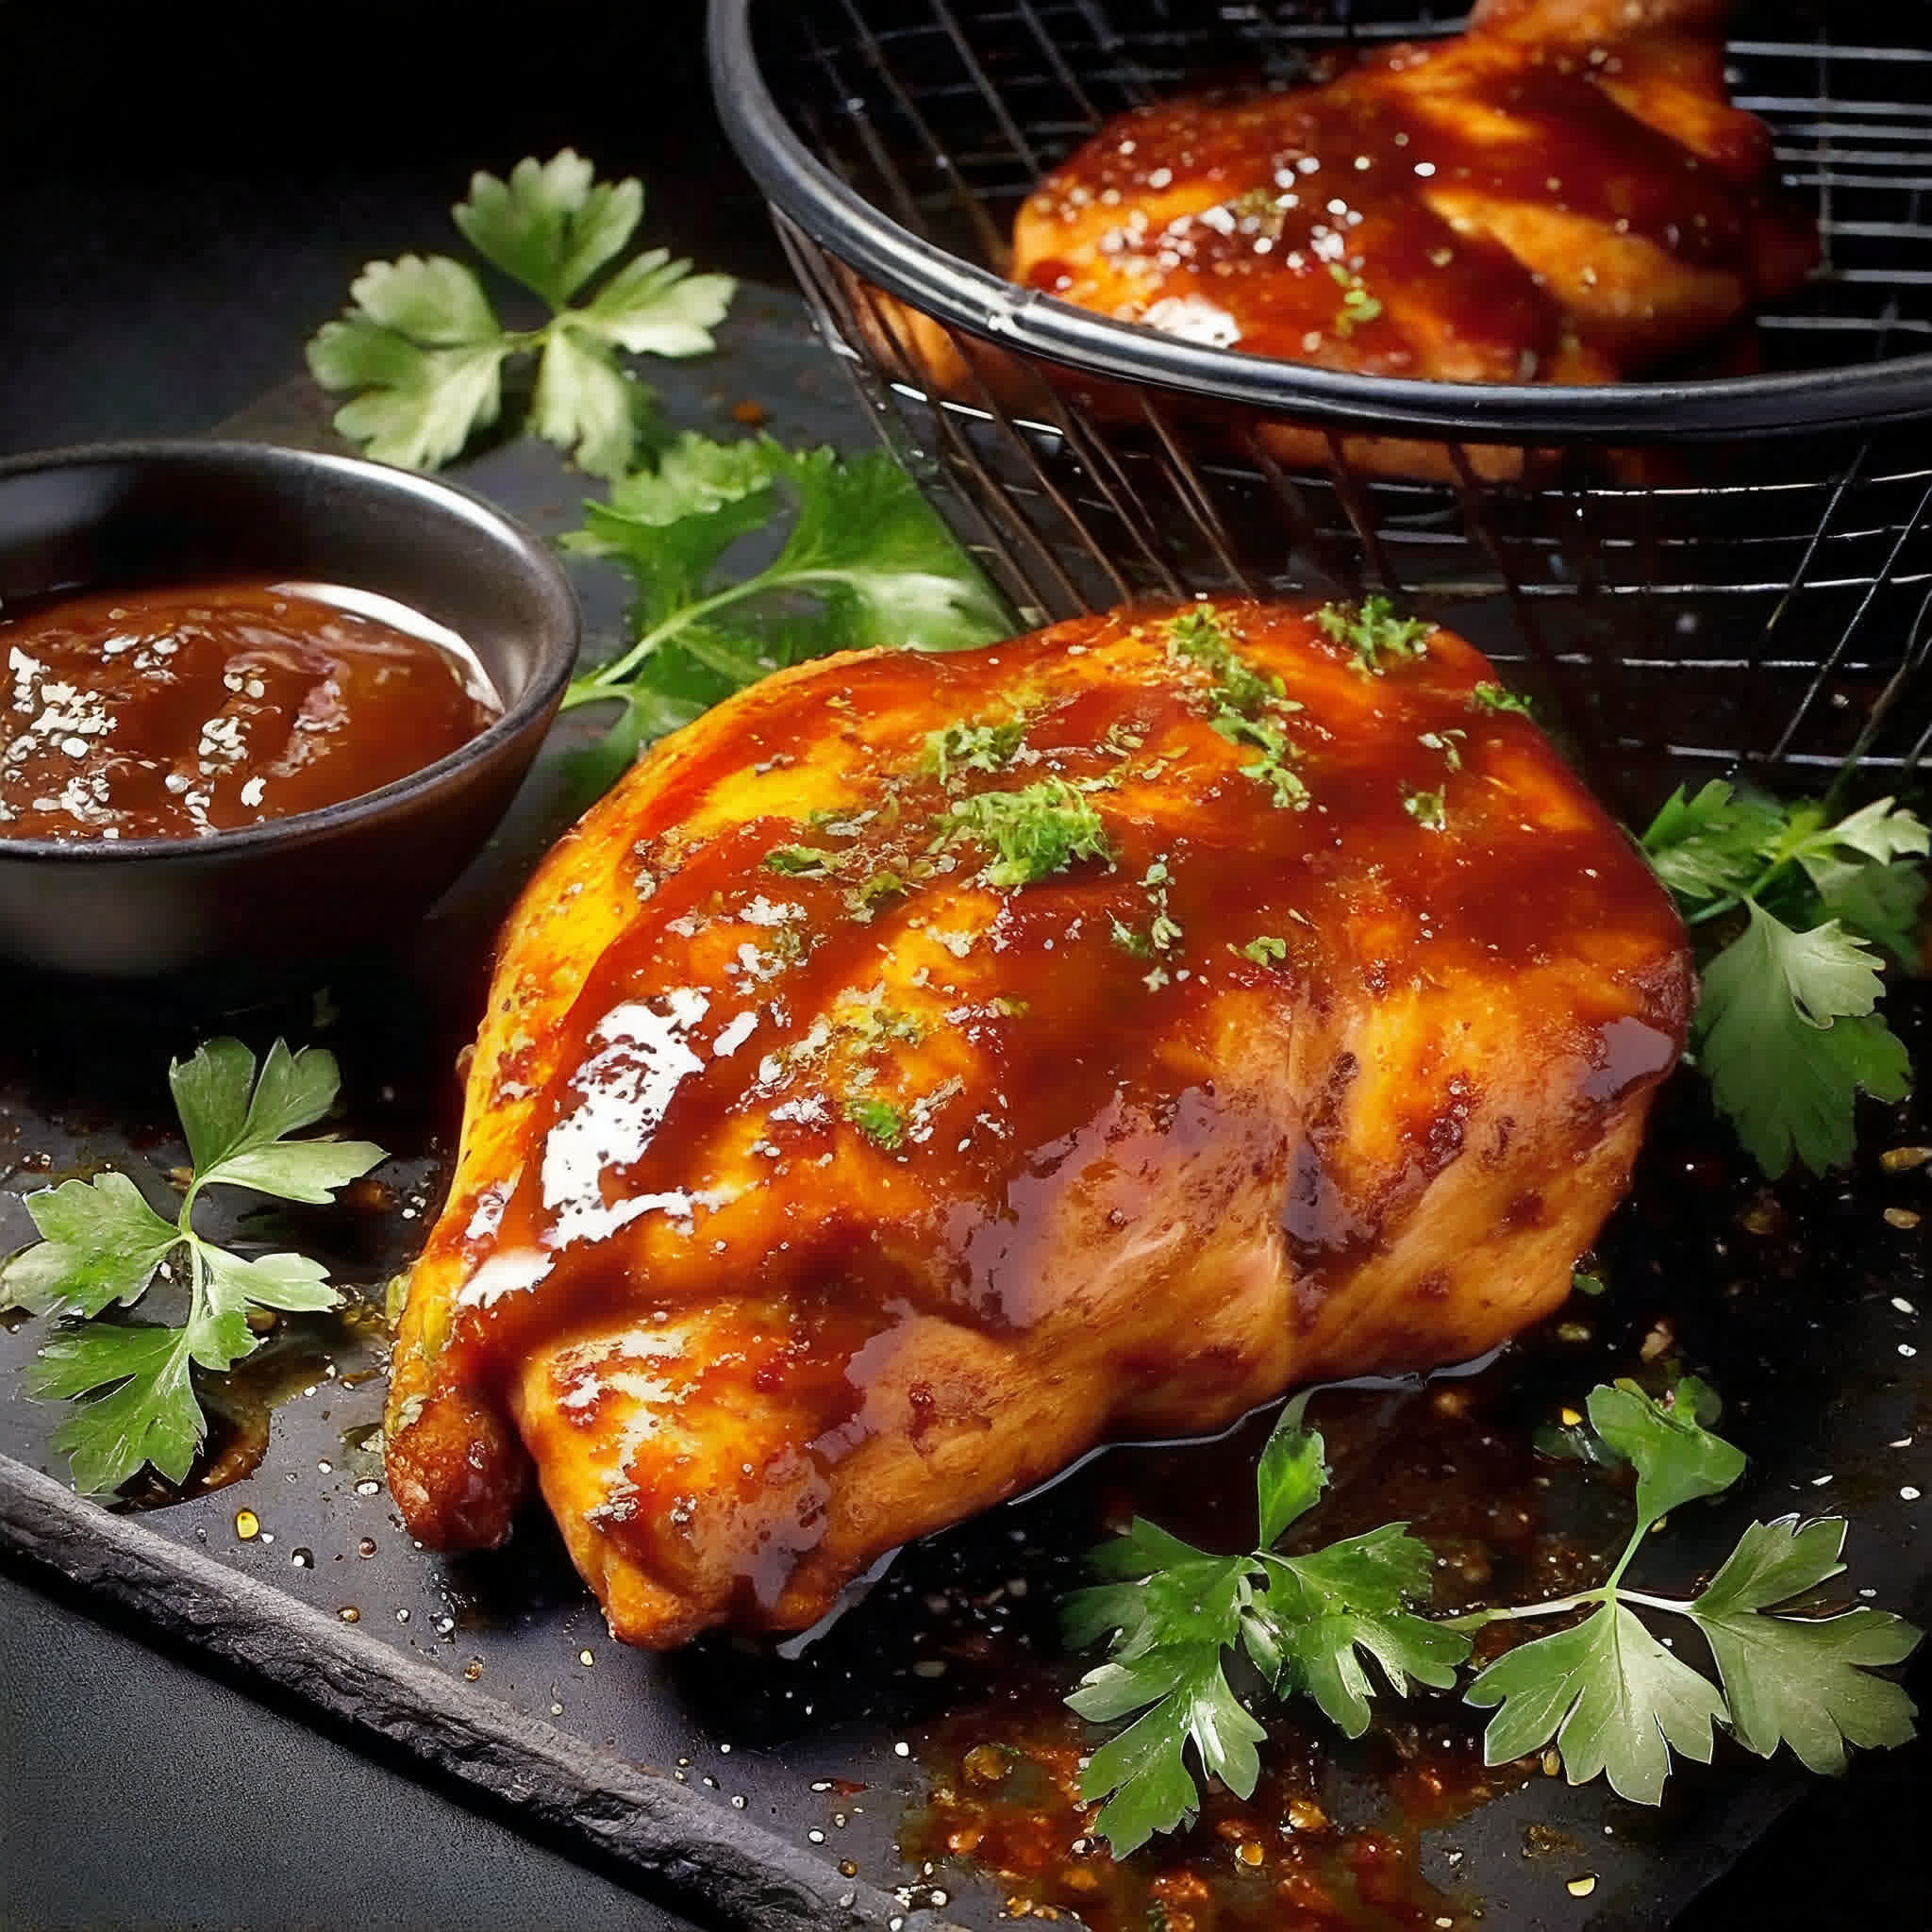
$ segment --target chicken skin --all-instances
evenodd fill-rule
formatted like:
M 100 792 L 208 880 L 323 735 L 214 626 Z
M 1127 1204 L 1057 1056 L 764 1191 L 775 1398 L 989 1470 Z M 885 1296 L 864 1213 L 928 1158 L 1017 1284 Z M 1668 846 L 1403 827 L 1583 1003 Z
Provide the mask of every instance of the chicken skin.
M 1817 257 L 1813 223 L 1774 186 L 1769 129 L 1726 101 L 1720 0 L 1484 0 L 1459 37 L 1377 48 L 1321 85 L 1233 100 L 1182 97 L 1120 116 L 1040 184 L 1016 219 L 1011 277 L 1063 300 L 1191 339 L 1338 370 L 1469 382 L 1607 383 L 1634 374 L 1714 337 L 1754 305 L 1798 285 Z
M 410 1277 L 385 1431 L 390 1485 L 412 1533 L 436 1548 L 491 1545 L 507 1535 L 529 1468 L 619 1639 L 669 1647 L 709 1626 L 805 1628 L 883 1552 L 1032 1487 L 1106 1437 L 1210 1431 L 1306 1378 L 1462 1360 L 1552 1309 L 1627 1178 L 1653 1092 L 1678 1056 L 1694 986 L 1681 925 L 1641 860 L 1466 641 L 1370 607 L 1307 611 L 1228 602 L 1083 617 L 983 651 L 852 653 L 776 674 L 658 746 L 547 857 L 509 921 L 468 1081 L 461 1148 L 449 1199 Z

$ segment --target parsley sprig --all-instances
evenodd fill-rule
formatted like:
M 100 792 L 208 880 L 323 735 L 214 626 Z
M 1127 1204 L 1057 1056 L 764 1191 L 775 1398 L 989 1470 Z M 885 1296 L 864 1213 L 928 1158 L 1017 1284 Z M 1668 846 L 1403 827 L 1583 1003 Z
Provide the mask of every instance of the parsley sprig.
M 1817 1174 L 1851 1160 L 1857 1092 L 1896 1101 L 1907 1091 L 1911 1069 L 1905 1048 L 1875 1009 L 1883 993 L 1880 950 L 1909 965 L 1916 951 L 1915 928 L 1927 886 L 1920 860 L 1928 851 L 1927 827 L 1886 797 L 1835 821 L 1817 802 L 1781 803 L 1715 779 L 1692 796 L 1674 791 L 1642 836 L 1643 852 L 1701 941 L 1703 992 L 1692 1024 L 1692 1047 L 1719 1106 L 1767 1175 L 1776 1177 L 1796 1158 Z
M 597 182 L 591 163 L 566 148 L 544 163 L 526 157 L 503 180 L 479 171 L 452 219 L 477 254 L 544 303 L 550 319 L 525 331 L 504 328 L 473 268 L 445 255 L 368 263 L 353 284 L 347 314 L 324 325 L 307 347 L 310 372 L 325 390 L 360 391 L 336 413 L 335 427 L 373 458 L 407 467 L 433 469 L 454 458 L 501 413 L 504 366 L 513 357 L 534 353 L 539 358 L 528 425 L 593 475 L 615 477 L 632 466 L 651 426 L 653 393 L 620 362 L 619 353 L 685 358 L 708 352 L 737 286 L 727 275 L 696 274 L 662 248 L 647 249 L 607 275 L 642 219 L 643 189 L 639 179 Z
M 1921 1634 L 1902 1618 L 1864 1607 L 1820 1618 L 1804 1600 L 1837 1574 L 1847 1524 L 1840 1518 L 1752 1523 L 1710 1584 L 1689 1600 L 1634 1591 L 1623 1579 L 1655 1526 L 1675 1508 L 1729 1489 L 1745 1468 L 1743 1454 L 1706 1426 L 1717 1410 L 1713 1392 L 1694 1377 L 1683 1377 L 1658 1401 L 1625 1380 L 1594 1390 L 1587 1402 L 1594 1459 L 1622 1459 L 1636 1472 L 1636 1524 L 1609 1576 L 1599 1586 L 1547 1604 L 1481 1610 L 1451 1621 L 1448 1627 L 1471 1631 L 1486 1623 L 1592 1610 L 1580 1624 L 1514 1648 L 1483 1670 L 1467 1690 L 1470 1704 L 1498 1709 L 1485 1734 L 1486 1761 L 1500 1764 L 1555 1740 L 1573 1784 L 1604 1774 L 1619 1794 L 1641 1803 L 1658 1803 L 1673 1752 L 1708 1763 L 1715 1724 L 1729 1729 L 1746 1749 L 1769 1758 L 1783 1741 L 1814 1772 L 1842 1769 L 1846 1744 L 1893 1746 L 1912 1736 L 1914 1707 L 1899 1685 L 1870 1674 L 1866 1667 L 1902 1662 Z M 1718 1665 L 1723 1690 L 1659 1643 L 1635 1613 L 1639 1607 L 1689 1619 L 1704 1634 Z
M 1072 1594 L 1063 1609 L 1063 1636 L 1077 1650 L 1112 1632 L 1109 1659 L 1087 1674 L 1066 1702 L 1081 1716 L 1101 1724 L 1141 1709 L 1134 1724 L 1095 1752 L 1081 1774 L 1080 1797 L 1105 1800 L 1093 1828 L 1123 1857 L 1158 1832 L 1172 1830 L 1196 1812 L 1200 1795 L 1185 1757 L 1191 1744 L 1201 1768 L 1245 1799 L 1259 1776 L 1256 1746 L 1266 1734 L 1226 1681 L 1224 1655 L 1241 1650 L 1276 1697 L 1305 1692 L 1351 1737 L 1367 1728 L 1370 1687 L 1358 1652 L 1373 1655 L 1400 1694 L 1409 1678 L 1446 1688 L 1471 1647 L 1467 1638 L 1416 1616 L 1408 1606 L 1426 1597 L 1432 1557 L 1400 1524 L 1291 1559 L 1274 1548 L 1287 1530 L 1315 1505 L 1329 1479 L 1322 1437 L 1303 1424 L 1306 1394 L 1288 1404 L 1264 1450 L 1257 1474 L 1257 1547 L 1238 1557 L 1211 1557 L 1137 1517 L 1124 1535 L 1091 1552 L 1090 1561 L 1108 1583 Z
M 278 1040 L 259 1066 L 242 1042 L 225 1037 L 205 1044 L 168 1074 L 194 1170 L 174 1222 L 156 1212 L 132 1178 L 117 1171 L 35 1192 L 25 1203 L 42 1239 L 0 1263 L 0 1303 L 74 1320 L 43 1345 L 27 1377 L 30 1393 L 45 1399 L 76 1399 L 77 1407 L 52 1438 L 53 1448 L 69 1456 L 75 1487 L 88 1493 L 112 1491 L 148 1464 L 173 1482 L 184 1480 L 207 1434 L 193 1371 L 225 1373 L 259 1346 L 247 1319 L 251 1308 L 303 1312 L 333 1307 L 341 1300 L 320 1263 L 293 1252 L 243 1257 L 208 1240 L 194 1229 L 194 1210 L 210 1187 L 237 1187 L 288 1201 L 322 1203 L 387 1157 L 368 1141 L 286 1139 L 325 1117 L 340 1087 L 335 1058 L 318 1047 L 292 1052 Z M 188 1291 L 188 1317 L 178 1325 L 131 1324 L 94 1318 L 139 1303 L 158 1277 L 177 1281 Z
M 587 504 L 585 526 L 566 539 L 566 548 L 615 561 L 636 583 L 631 644 L 609 662 L 572 683 L 565 707 L 616 699 L 624 706 L 596 756 L 594 776 L 608 784 L 645 743 L 689 722 L 712 704 L 777 669 L 840 649 L 885 644 L 948 650 L 992 641 L 1010 629 L 989 585 L 906 475 L 882 452 L 843 458 L 828 448 L 793 452 L 769 438 L 724 443 L 689 432 L 668 446 L 655 466 L 614 483 L 609 502 Z M 733 572 L 725 559 L 739 541 L 776 525 L 789 509 L 791 520 L 776 556 L 759 570 Z
M 1624 1579 L 1654 1530 L 1671 1511 L 1729 1489 L 1744 1470 L 1743 1454 L 1707 1428 L 1717 1405 L 1708 1388 L 1686 1376 L 1658 1400 L 1628 1381 L 1596 1388 L 1573 1453 L 1596 1465 L 1627 1464 L 1635 1474 L 1635 1525 L 1610 1574 L 1598 1586 L 1541 1604 L 1487 1607 L 1442 1620 L 1424 1616 L 1436 1557 L 1402 1523 L 1289 1557 L 1276 1545 L 1316 1504 L 1328 1480 L 1323 1438 L 1304 1423 L 1305 1395 L 1288 1404 L 1257 1469 L 1257 1546 L 1232 1557 L 1202 1552 L 1141 1519 L 1090 1556 L 1104 1583 L 1072 1594 L 1063 1607 L 1063 1636 L 1075 1650 L 1111 1635 L 1110 1654 L 1066 1700 L 1091 1723 L 1141 1714 L 1092 1754 L 1081 1774 L 1080 1797 L 1103 1802 L 1093 1828 L 1121 1856 L 1190 1820 L 1200 1805 L 1191 1762 L 1245 1799 L 1256 1788 L 1264 1729 L 1227 1676 L 1230 1655 L 1274 1698 L 1306 1695 L 1349 1737 L 1364 1732 L 1378 1688 L 1368 1660 L 1398 1698 L 1414 1683 L 1448 1690 L 1484 1625 L 1591 1612 L 1581 1623 L 1507 1651 L 1468 1684 L 1466 1702 L 1496 1712 L 1484 1733 L 1485 1761 L 1500 1765 L 1554 1743 L 1571 1783 L 1604 1775 L 1623 1797 L 1657 1804 L 1674 1753 L 1707 1763 L 1718 1726 L 1764 1757 L 1785 1743 L 1813 1771 L 1841 1769 L 1847 1747 L 1900 1744 L 1913 1734 L 1914 1707 L 1901 1687 L 1871 1672 L 1907 1657 L 1920 1633 L 1901 1618 L 1865 1607 L 1817 1615 L 1814 1592 L 1842 1571 L 1843 1519 L 1753 1523 L 1706 1589 L 1687 1599 L 1636 1591 Z M 1639 1610 L 1688 1619 L 1703 1634 L 1717 1667 L 1715 1683 L 1654 1637 Z

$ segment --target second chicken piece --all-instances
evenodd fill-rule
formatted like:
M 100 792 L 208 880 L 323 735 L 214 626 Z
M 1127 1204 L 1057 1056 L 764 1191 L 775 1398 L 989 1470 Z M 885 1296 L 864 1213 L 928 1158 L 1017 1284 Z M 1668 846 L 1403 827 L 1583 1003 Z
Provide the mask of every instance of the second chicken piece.
M 1241 98 L 1185 97 L 1122 115 L 1041 184 L 1016 221 L 1012 278 L 1075 304 L 1203 342 L 1366 374 L 1477 382 L 1603 383 L 1632 375 L 1716 337 L 1753 307 L 1797 286 L 1817 258 L 1814 224 L 1774 182 L 1769 129 L 1727 102 L 1720 0 L 1484 0 L 1459 37 L 1373 50 L 1321 85 Z

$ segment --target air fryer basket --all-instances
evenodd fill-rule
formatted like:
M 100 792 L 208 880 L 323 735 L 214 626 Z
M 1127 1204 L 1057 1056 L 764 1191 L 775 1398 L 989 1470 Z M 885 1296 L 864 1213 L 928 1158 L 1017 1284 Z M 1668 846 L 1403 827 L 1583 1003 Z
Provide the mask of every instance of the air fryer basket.
M 1808 287 L 1756 323 L 1753 375 L 1576 389 L 1432 384 L 1341 375 L 1180 341 L 1010 287 L 996 275 L 1014 209 L 1038 177 L 1118 111 L 1201 81 L 1294 79 L 1337 42 L 1439 35 L 1460 18 L 1404 0 L 711 0 L 714 74 L 726 126 L 772 201 L 781 235 L 828 341 L 846 358 L 881 430 L 1028 618 L 1181 591 L 1330 596 L 1383 591 L 1470 635 L 1531 692 L 1605 792 L 1632 809 L 1656 801 L 1662 784 L 1740 768 L 1771 783 L 1820 791 L 1855 768 L 1868 789 L 1908 784 L 1932 745 L 1932 50 L 1908 44 L 1914 8 L 1858 5 L 1739 4 L 1729 55 L 1734 99 L 1770 122 L 1787 180 L 1817 201 L 1825 267 Z M 1388 474 L 1372 437 L 1402 437 L 1438 481 Z

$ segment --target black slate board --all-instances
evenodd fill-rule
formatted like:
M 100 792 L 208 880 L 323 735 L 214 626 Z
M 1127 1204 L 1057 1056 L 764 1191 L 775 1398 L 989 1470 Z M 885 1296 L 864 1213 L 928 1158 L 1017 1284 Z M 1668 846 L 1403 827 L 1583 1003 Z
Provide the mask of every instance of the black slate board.
M 289 1324 L 262 1364 L 279 1387 L 266 1455 L 243 1480 L 134 1518 L 111 1516 L 37 1479 L 54 1418 L 17 1389 L 42 1328 L 15 1323 L 0 1352 L 0 1539 L 226 1663 L 406 1751 L 632 1873 L 641 1890 L 722 1924 L 999 1923 L 1003 1890 L 960 1867 L 909 1871 L 893 1850 L 902 1814 L 924 1794 L 920 1755 L 935 1724 L 990 1690 L 974 1645 L 1051 1651 L 1049 1608 L 1110 1493 L 1124 1486 L 1151 1512 L 1241 1459 L 1207 1450 L 1115 1451 L 1053 1490 L 904 1554 L 866 1601 L 796 1659 L 712 1639 L 672 1659 L 615 1647 L 541 1519 L 501 1556 L 443 1564 L 411 1547 L 383 1490 L 374 1433 L 382 1404 L 377 1327 Z M 1906 1487 L 1927 1488 L 1926 1377 L 1917 1348 L 1924 1259 L 1913 1238 L 1878 1219 L 1884 1206 L 1924 1205 L 1924 1172 L 1884 1176 L 1869 1158 L 1883 1146 L 1928 1139 L 1926 1111 L 1873 1109 L 1865 1164 L 1848 1185 L 1786 1189 L 1788 1233 L 1771 1241 L 1738 1232 L 1738 1211 L 1758 1197 L 1724 1159 L 1694 1088 L 1681 1083 L 1615 1241 L 1618 1286 L 1584 1345 L 1541 1339 L 1489 1373 L 1504 1409 L 1624 1370 L 1658 1312 L 1676 1323 L 1684 1354 L 1731 1395 L 1730 1429 L 1755 1457 L 1743 1491 L 1675 1534 L 1663 1581 L 1682 1580 L 1717 1557 L 1747 1515 L 1844 1507 L 1853 1515 L 1855 1579 L 1923 1619 L 1929 1580 Z M 341 1057 L 353 1126 L 392 1149 L 384 1197 L 362 1213 L 305 1215 L 294 1232 L 372 1296 L 411 1253 L 448 1169 L 458 1097 L 451 1065 L 480 997 L 490 935 L 513 886 L 568 815 L 563 728 L 491 849 L 428 923 L 386 956 L 329 961 L 276 991 L 237 985 L 108 993 L 14 975 L 0 990 L 14 1019 L 0 1053 L 0 1249 L 28 1235 L 21 1195 L 72 1171 L 178 1163 L 161 1077 L 167 1059 L 213 1030 L 321 1041 Z M 1489 1927 L 1661 1925 L 1789 1805 L 1805 1782 L 1786 1762 L 1763 1768 L 1728 1751 L 1716 1773 L 1687 1774 L 1661 1815 L 1541 1777 L 1425 1840 L 1424 1869 Z M 675 419 L 722 434 L 736 403 L 757 401 L 782 439 L 866 445 L 866 421 L 789 297 L 748 289 L 727 328 L 724 355 L 662 380 Z M 541 445 L 509 442 L 465 464 L 462 479 L 551 534 L 571 525 L 583 487 Z M 298 383 L 228 428 L 287 441 L 327 441 L 326 407 Z M 1361 1440 L 1399 1441 L 1420 1428 L 1429 1391 L 1401 1385 L 1325 1399 L 1374 1422 Z M 593 651 L 616 638 L 621 588 L 590 571 L 581 577 Z M 1338 1746 L 1334 1775 L 1358 1807 L 1375 1803 L 1370 1759 Z M 959 1605 L 999 1600 L 960 1643 Z M 1913 1012 L 1919 1060 L 1932 1052 L 1923 1011 Z M 1580 1872 L 1597 1880 L 1586 1900 L 1567 1889 Z

